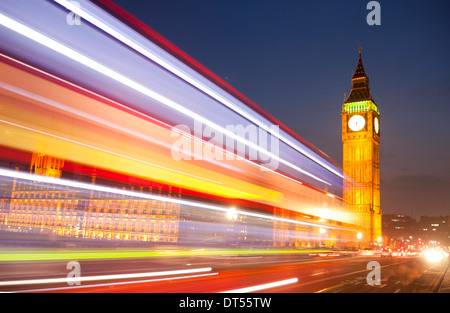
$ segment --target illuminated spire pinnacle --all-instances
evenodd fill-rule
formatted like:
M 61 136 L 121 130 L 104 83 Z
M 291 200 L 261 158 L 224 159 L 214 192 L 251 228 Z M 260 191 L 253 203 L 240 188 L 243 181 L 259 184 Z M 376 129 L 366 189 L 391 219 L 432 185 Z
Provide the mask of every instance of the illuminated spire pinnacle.
M 367 78 L 364 67 L 362 62 L 361 49 L 361 45 L 359 48 L 359 58 L 358 62 L 357 67 L 352 77 L 353 79 L 356 78 L 365 77 Z
M 352 85 L 350 94 L 345 103 L 367 100 L 372 100 L 373 102 L 370 92 L 369 84 L 369 80 L 367 76 L 362 62 L 361 45 L 359 47 L 359 57 L 357 66 L 355 71 L 352 77 Z

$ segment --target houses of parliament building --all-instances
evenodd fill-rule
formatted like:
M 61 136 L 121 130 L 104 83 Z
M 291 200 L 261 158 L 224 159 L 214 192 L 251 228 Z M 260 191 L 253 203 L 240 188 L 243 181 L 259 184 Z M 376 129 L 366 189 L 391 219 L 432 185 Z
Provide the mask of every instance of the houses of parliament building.
M 0 201 L 0 220 L 3 226 L 18 230 L 27 228 L 54 235 L 81 238 L 165 242 L 177 242 L 179 227 L 180 205 L 170 202 L 142 200 L 111 193 L 106 195 L 98 191 L 82 191 L 59 187 L 55 185 L 43 183 L 31 183 L 18 179 L 14 179 L 8 184 L 4 184 Z M 41 153 L 32 153 L 29 172 L 36 174 L 57 178 L 61 178 L 64 161 Z M 133 185 L 115 184 L 111 181 L 101 181 L 102 185 L 108 185 L 112 187 L 123 188 L 139 192 L 154 192 L 150 187 Z M 96 176 L 86 176 L 79 174 L 71 174 L 73 179 L 75 175 L 78 180 L 93 184 L 98 183 Z M 181 193 L 170 190 L 163 190 L 160 186 L 155 192 L 169 197 L 179 197 Z M 15 170 L 25 170 L 26 165 L 17 164 Z

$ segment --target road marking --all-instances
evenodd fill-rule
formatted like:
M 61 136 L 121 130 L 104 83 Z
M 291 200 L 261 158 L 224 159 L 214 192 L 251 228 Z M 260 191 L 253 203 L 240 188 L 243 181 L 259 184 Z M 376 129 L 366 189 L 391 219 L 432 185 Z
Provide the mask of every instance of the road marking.
M 311 275 L 308 276 L 315 276 L 320 275 L 326 273 L 324 272 L 318 272 L 320 273 L 315 273 Z
M 303 283 L 302 286 L 309 285 L 310 285 L 328 280 L 347 276 L 355 274 L 370 271 L 366 269 L 362 270 L 361 270 L 343 274 L 324 278 L 322 279 L 317 280 L 308 282 L 307 283 Z M 321 293 L 327 290 L 340 287 L 345 284 L 341 283 L 327 288 L 316 291 L 316 293 Z M 384 265 L 379 268 L 382 268 L 388 267 L 390 266 L 403 264 L 408 262 L 410 261 L 404 261 L 406 262 L 401 262 Z M 358 282 L 360 280 L 364 280 L 365 278 L 366 277 L 358 279 L 357 278 Z M 349 283 L 344 283 L 347 284 Z
M 337 289 L 344 286 L 349 285 L 347 284 L 349 283 L 345 282 L 343 283 L 329 287 L 325 288 L 315 292 L 316 293 L 323 293 L 333 289 Z M 340 290 L 336 290 L 334 293 L 338 292 Z
M 296 283 L 298 282 L 298 278 L 290 278 L 292 279 L 288 279 L 265 284 L 248 287 L 237 289 L 221 292 L 222 293 L 245 293 L 263 290 L 280 286 Z

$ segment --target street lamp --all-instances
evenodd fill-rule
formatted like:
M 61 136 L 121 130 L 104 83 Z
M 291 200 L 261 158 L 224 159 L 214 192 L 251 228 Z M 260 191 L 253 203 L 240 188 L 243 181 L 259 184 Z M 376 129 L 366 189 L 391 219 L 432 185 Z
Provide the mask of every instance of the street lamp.
M 235 231 L 235 222 L 237 219 L 238 215 L 236 209 L 233 207 L 226 212 L 226 215 L 227 219 L 231 221 L 231 223 L 230 228 L 227 229 L 231 231 L 230 238 L 230 239 L 232 243 L 236 243 L 238 239 L 238 237 Z
M 364 235 L 360 232 L 357 233 L 358 245 L 358 250 L 362 249 L 361 248 L 361 240 L 363 236 Z
M 237 218 L 237 215 L 236 210 L 233 206 L 231 209 L 229 209 L 227 213 L 226 214 L 226 215 L 229 220 L 234 220 L 234 222 Z

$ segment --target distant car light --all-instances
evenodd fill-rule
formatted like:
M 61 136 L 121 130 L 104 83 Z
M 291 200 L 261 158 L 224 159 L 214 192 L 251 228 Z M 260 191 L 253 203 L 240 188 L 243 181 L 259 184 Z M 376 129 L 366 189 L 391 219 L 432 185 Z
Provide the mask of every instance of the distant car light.
M 437 262 L 442 260 L 444 256 L 442 252 L 440 251 L 433 250 L 429 249 L 431 250 L 426 250 L 424 253 L 424 255 L 429 262 Z

